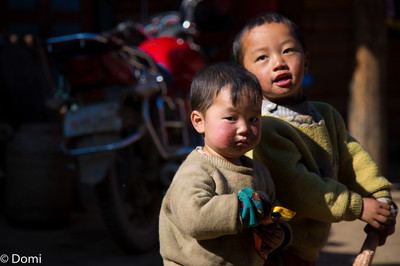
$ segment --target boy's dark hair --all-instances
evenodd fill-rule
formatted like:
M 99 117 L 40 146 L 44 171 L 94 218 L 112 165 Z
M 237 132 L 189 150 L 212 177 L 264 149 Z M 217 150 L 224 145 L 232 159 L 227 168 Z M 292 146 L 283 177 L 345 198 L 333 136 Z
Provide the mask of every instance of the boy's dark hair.
M 276 13 L 270 12 L 266 12 L 268 13 L 263 13 L 250 19 L 236 36 L 233 45 L 233 55 L 235 59 L 238 63 L 242 65 L 243 63 L 242 40 L 244 34 L 257 26 L 261 26 L 265 24 L 276 23 L 287 23 L 293 31 L 293 32 L 300 43 L 302 47 L 304 52 L 306 51 L 305 46 L 305 42 L 302 34 L 300 30 L 296 24 L 286 16 Z
M 261 87 L 256 76 L 248 71 L 243 67 L 235 63 L 229 62 L 221 62 L 207 65 L 199 71 L 197 72 L 192 81 L 190 95 L 192 110 L 198 110 L 203 115 L 212 104 L 215 96 L 217 96 L 223 87 L 227 85 L 231 85 L 231 99 L 234 106 L 240 101 L 242 96 L 245 96 L 251 103 L 255 104 L 262 100 L 262 96 Z

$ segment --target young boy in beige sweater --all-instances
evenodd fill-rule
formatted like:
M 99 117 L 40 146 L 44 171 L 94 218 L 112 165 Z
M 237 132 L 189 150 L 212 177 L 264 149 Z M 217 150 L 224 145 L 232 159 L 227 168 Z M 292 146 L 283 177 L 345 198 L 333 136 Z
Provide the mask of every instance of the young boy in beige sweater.
M 263 225 L 270 214 L 271 207 L 278 204 L 275 197 L 274 185 L 267 169 L 259 163 L 243 155 L 254 148 L 260 140 L 261 114 L 261 89 L 256 77 L 239 65 L 232 63 L 219 63 L 205 67 L 195 76 L 191 87 L 192 123 L 197 132 L 204 136 L 204 146 L 196 149 L 190 153 L 177 172 L 163 200 L 159 220 L 160 250 L 165 265 L 264 265 L 264 258 L 255 246 L 253 233 L 264 230 L 263 245 L 270 251 L 286 245 L 290 237 L 290 231 L 284 224 L 276 223 L 267 226 Z

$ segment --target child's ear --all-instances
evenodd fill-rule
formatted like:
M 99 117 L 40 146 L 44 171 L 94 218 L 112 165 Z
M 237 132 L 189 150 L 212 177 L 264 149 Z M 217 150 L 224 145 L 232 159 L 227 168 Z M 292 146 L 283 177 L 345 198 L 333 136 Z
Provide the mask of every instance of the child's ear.
M 310 60 L 310 53 L 308 52 L 306 52 L 304 58 L 304 74 L 308 74 L 309 70 Z
M 199 111 L 195 110 L 191 112 L 191 121 L 195 129 L 198 133 L 203 134 L 204 132 L 204 118 L 202 114 Z

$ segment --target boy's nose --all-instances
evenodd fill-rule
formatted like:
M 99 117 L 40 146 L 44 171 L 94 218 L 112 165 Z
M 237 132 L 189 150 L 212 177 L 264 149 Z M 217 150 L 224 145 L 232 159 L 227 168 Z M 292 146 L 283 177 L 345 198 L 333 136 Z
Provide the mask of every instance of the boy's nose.
M 249 132 L 249 127 L 248 123 L 247 123 L 244 121 L 243 121 L 239 123 L 238 128 L 237 130 L 238 134 L 247 134 L 248 130 Z
M 278 70 L 286 67 L 287 66 L 285 61 L 283 57 L 281 56 L 275 56 L 274 59 L 273 66 L 274 70 Z

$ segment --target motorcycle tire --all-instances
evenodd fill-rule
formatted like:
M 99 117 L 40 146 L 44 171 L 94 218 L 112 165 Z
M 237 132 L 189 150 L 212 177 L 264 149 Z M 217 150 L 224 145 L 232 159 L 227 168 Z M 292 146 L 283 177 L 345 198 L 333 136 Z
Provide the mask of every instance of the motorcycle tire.
M 154 249 L 158 244 L 158 219 L 162 198 L 162 193 L 159 187 L 139 177 L 133 177 L 134 172 L 141 173 L 140 169 L 132 170 L 129 176 L 121 176 L 119 162 L 116 160 L 111 166 L 106 177 L 95 187 L 99 205 L 106 226 L 117 245 L 129 254 L 142 253 Z M 129 179 L 127 183 L 126 177 Z M 129 164 L 129 161 L 124 164 Z

